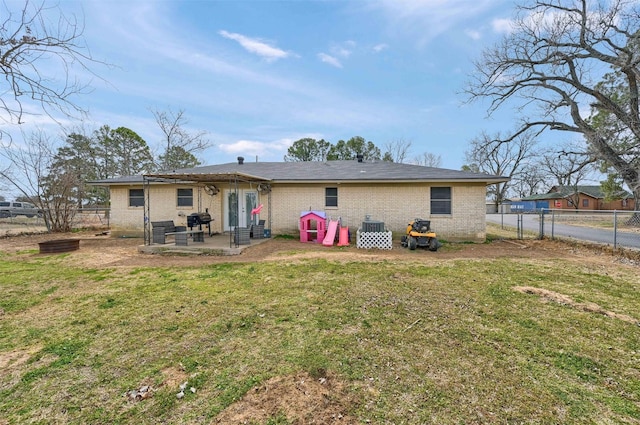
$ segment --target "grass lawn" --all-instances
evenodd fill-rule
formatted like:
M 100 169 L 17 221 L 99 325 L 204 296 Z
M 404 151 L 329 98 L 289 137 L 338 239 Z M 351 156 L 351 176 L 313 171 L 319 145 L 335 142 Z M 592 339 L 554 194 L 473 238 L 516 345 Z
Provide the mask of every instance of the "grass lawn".
M 409 254 L 406 260 L 331 261 L 317 258 L 289 261 L 285 251 L 276 262 L 220 263 L 192 267 L 91 269 L 70 267 L 65 255 L 0 254 L 0 424 L 51 423 L 103 424 L 218 423 L 216 418 L 230 418 L 229 409 L 277 378 L 290 376 L 332 386 L 313 411 L 293 413 L 285 404 L 296 405 L 293 395 L 257 419 L 249 418 L 248 424 L 328 423 L 331 417 L 338 423 L 407 424 L 517 424 L 640 424 L 640 281 L 637 267 L 595 265 L 570 259 L 494 259 L 429 261 L 428 251 L 422 261 Z M 323 402 L 334 416 L 322 416 Z M 180 383 L 189 382 L 179 399 Z

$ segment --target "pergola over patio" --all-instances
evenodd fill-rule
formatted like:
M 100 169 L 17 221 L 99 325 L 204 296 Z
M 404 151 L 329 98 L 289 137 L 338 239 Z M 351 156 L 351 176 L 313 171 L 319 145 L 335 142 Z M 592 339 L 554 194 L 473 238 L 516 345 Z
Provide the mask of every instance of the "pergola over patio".
M 268 184 L 273 180 L 262 177 L 239 172 L 196 173 L 167 172 L 169 173 L 161 173 L 147 174 L 143 175 L 144 205 L 144 235 L 145 245 L 150 245 L 152 232 L 150 219 L 151 213 L 150 190 L 150 184 L 155 183 L 192 184 L 197 185 L 199 191 L 212 186 L 219 187 L 223 185 L 228 185 L 229 189 L 234 191 L 238 200 L 239 184 L 246 183 L 250 185 Z M 268 215 L 267 220 L 268 228 L 270 228 L 272 220 L 271 213 L 271 190 L 267 192 Z M 237 248 L 238 243 L 234 241 L 233 232 L 230 232 L 230 248 L 234 243 Z M 241 212 L 240 202 L 238 201 L 236 205 L 236 216 L 239 217 Z M 202 206 L 201 201 L 202 197 L 198 195 L 198 210 L 200 211 Z

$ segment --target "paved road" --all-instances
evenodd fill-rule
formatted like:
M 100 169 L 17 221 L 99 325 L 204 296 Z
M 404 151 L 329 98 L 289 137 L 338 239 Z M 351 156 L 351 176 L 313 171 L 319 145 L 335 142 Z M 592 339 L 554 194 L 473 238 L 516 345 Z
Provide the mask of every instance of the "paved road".
M 609 230 L 578 226 L 574 226 L 566 224 L 552 223 L 551 215 L 545 215 L 544 232 L 545 237 L 566 237 L 586 241 L 614 245 L 614 234 L 613 230 Z M 616 246 L 623 247 L 640 249 L 640 233 L 631 233 L 618 231 L 615 241 Z M 487 214 L 487 222 L 502 224 L 506 226 L 517 228 L 517 214 Z M 540 228 L 540 216 L 537 214 L 523 214 L 523 229 L 527 231 L 539 232 Z

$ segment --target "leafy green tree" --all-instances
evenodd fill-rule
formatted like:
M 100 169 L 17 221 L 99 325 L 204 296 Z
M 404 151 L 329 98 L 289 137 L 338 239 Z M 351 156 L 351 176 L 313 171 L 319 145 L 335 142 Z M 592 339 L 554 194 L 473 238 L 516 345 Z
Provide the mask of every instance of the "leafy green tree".
M 320 161 L 325 161 L 327 158 L 327 154 L 332 146 L 331 144 L 323 139 L 318 140 L 311 138 L 303 138 L 296 141 L 288 148 L 287 153 L 284 157 L 284 161 L 291 162 Z
M 159 156 L 158 160 L 159 164 L 163 164 L 161 170 L 174 170 L 184 168 L 192 168 L 201 165 L 201 162 L 191 153 L 187 151 L 181 146 L 171 146 L 164 154 Z
M 96 205 L 107 205 L 109 192 L 104 188 L 87 185 L 87 181 L 106 178 L 110 177 L 104 168 L 106 160 L 103 147 L 98 144 L 96 137 L 91 137 L 78 133 L 72 133 L 67 136 L 64 145 L 57 150 L 50 168 L 50 174 L 56 175 L 69 173 L 77 177 L 73 193 L 79 207 L 87 204 Z
M 623 184 L 628 182 L 619 171 L 631 169 L 640 173 L 640 136 L 633 133 L 626 125 L 607 109 L 601 107 L 599 103 L 593 103 L 591 107 L 591 115 L 588 121 L 608 142 L 609 147 L 613 153 L 612 158 L 619 161 L 617 167 L 609 160 L 600 158 L 600 170 L 607 174 L 607 180 L 601 182 L 603 191 L 608 200 L 619 199 Z M 602 81 L 597 84 L 597 89 L 605 94 L 620 108 L 628 110 L 636 100 L 632 100 L 629 87 L 625 83 L 625 76 L 618 72 L 606 74 Z
M 623 182 L 617 173 L 607 173 L 607 179 L 603 181 L 600 181 L 601 187 L 602 193 L 603 191 L 605 201 L 610 201 L 622 199 L 622 197 L 626 192 L 623 187 Z
M 480 173 L 481 172 L 479 167 L 478 164 L 472 163 L 470 164 L 465 164 L 461 166 L 461 170 L 464 171 L 476 173 Z
M 368 161 L 375 160 L 381 160 L 382 156 L 381 151 L 374 143 L 365 140 L 364 137 L 356 136 L 346 141 L 340 140 L 333 146 L 332 146 L 327 155 L 327 160 L 349 160 L 356 159 L 357 155 L 362 155 L 364 160 Z
M 154 168 L 154 161 L 149 147 L 145 140 L 132 130 L 124 127 L 119 127 L 115 129 L 111 129 L 107 126 L 103 126 L 99 131 L 100 143 L 108 162 L 105 167 L 109 176 L 128 176 L 142 174 L 151 172 Z
M 112 129 L 105 124 L 89 136 L 84 134 L 80 131 L 70 133 L 67 137 L 63 146 L 59 147 L 53 156 L 45 174 L 41 179 L 46 188 L 47 196 L 55 197 L 55 190 L 61 190 L 65 198 L 77 207 L 82 207 L 88 205 L 107 205 L 109 198 L 108 190 L 87 184 L 87 181 L 111 178 L 123 175 L 133 175 L 153 171 L 153 162 L 149 147 L 144 140 L 131 130 L 123 127 Z M 59 186 L 59 182 L 64 182 L 63 186 Z M 194 160 L 186 155 L 187 159 Z

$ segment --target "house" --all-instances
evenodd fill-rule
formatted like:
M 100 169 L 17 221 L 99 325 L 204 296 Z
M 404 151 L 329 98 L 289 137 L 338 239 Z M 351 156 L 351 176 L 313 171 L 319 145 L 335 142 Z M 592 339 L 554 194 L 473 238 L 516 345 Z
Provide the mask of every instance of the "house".
M 408 222 L 416 218 L 430 219 L 432 227 L 443 240 L 480 242 L 485 240 L 485 202 L 487 185 L 508 181 L 506 177 L 391 162 L 355 160 L 316 162 L 245 162 L 240 156 L 237 162 L 177 170 L 169 172 L 92 181 L 93 185 L 107 186 L 110 191 L 111 211 L 110 222 L 113 230 L 140 231 L 152 221 L 173 219 L 176 225 L 187 225 L 187 215 L 207 211 L 213 219 L 211 224 L 213 232 L 229 232 L 237 226 L 246 227 L 264 219 L 264 227 L 274 234 L 298 234 L 301 211 L 322 211 L 328 219 L 341 219 L 343 224 L 357 230 L 366 217 L 384 222 L 387 229 L 404 233 Z
M 533 195 L 522 199 L 518 204 L 518 208 L 527 210 L 528 206 L 535 205 L 535 209 L 550 209 L 593 210 L 634 210 L 634 200 L 632 195 L 624 190 L 620 195 L 618 200 L 605 200 L 605 196 L 600 186 L 592 185 L 579 185 L 575 187 L 555 186 L 551 187 L 546 194 Z M 517 212 L 512 206 L 512 211 Z

